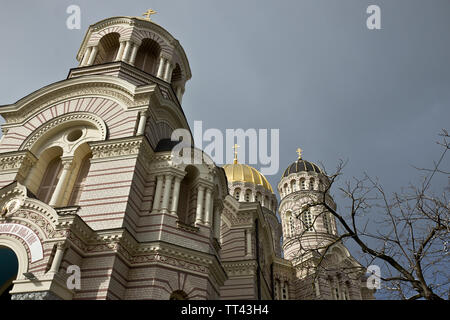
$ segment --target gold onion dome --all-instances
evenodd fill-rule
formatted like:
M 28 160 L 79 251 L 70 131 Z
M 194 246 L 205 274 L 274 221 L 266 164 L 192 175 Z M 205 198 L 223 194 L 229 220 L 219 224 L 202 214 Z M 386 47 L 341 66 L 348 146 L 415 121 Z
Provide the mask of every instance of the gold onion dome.
M 273 193 L 273 190 L 270 184 L 264 176 L 259 171 L 252 167 L 248 165 L 237 163 L 232 164 L 227 164 L 223 166 L 229 183 L 238 182 L 246 182 L 251 183 L 255 185 L 261 185 L 266 189 Z
M 238 182 L 245 182 L 263 186 L 265 189 L 273 193 L 272 187 L 264 175 L 254 168 L 248 165 L 238 163 L 237 158 L 237 154 L 236 149 L 235 151 L 235 158 L 233 164 L 226 164 L 222 167 L 224 169 L 229 183 Z M 238 148 L 235 144 L 235 149 Z

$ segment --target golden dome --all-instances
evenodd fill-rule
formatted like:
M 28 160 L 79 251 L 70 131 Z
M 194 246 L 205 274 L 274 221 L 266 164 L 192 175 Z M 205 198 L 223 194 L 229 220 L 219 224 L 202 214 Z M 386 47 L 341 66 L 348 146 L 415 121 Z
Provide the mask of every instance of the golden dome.
M 236 182 L 247 182 L 251 183 L 255 185 L 261 185 L 266 189 L 273 193 L 273 189 L 268 181 L 259 171 L 252 167 L 248 165 L 238 163 L 236 161 L 232 164 L 226 164 L 223 166 L 229 183 Z

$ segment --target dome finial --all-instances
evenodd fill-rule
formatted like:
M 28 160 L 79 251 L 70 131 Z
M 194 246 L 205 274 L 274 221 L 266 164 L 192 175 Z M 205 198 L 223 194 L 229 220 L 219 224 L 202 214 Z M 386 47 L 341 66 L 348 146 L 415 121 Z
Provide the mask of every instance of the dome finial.
M 235 143 L 233 147 L 234 151 L 234 164 L 237 164 L 238 163 L 237 156 L 237 148 L 240 147 L 236 144 Z
M 301 160 L 302 158 L 302 151 L 304 151 L 300 148 L 299 147 L 296 151 L 298 155 L 298 160 Z
M 146 19 L 151 20 L 150 16 L 153 14 L 154 14 L 158 13 L 152 9 L 149 9 L 142 15 L 147 17 L 146 18 Z

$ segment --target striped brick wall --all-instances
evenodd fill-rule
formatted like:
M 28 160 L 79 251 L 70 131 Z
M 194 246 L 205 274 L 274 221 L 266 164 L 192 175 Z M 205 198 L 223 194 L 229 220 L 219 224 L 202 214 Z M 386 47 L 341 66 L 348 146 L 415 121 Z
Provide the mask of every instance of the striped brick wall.
M 135 170 L 136 158 L 120 159 L 121 158 L 111 159 L 107 159 L 91 160 L 91 165 L 79 203 L 81 208 L 78 213 L 89 226 L 95 230 L 123 227 L 125 219 L 129 225 L 134 226 L 138 220 L 135 205 L 130 205 L 127 213 L 127 210 L 132 182 Z

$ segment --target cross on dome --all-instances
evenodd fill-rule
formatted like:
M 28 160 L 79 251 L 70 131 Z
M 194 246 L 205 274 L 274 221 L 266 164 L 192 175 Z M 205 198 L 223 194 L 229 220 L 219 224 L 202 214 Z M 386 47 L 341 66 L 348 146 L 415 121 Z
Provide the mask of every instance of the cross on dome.
M 298 155 L 298 160 L 301 160 L 302 158 L 302 151 L 304 151 L 300 148 L 299 147 L 296 151 Z
M 237 164 L 238 163 L 237 156 L 237 148 L 240 147 L 236 144 L 235 143 L 233 147 L 234 151 L 234 164 Z
M 150 16 L 157 13 L 157 12 L 152 9 L 149 9 L 142 15 L 147 17 L 146 18 L 146 19 L 151 20 Z

